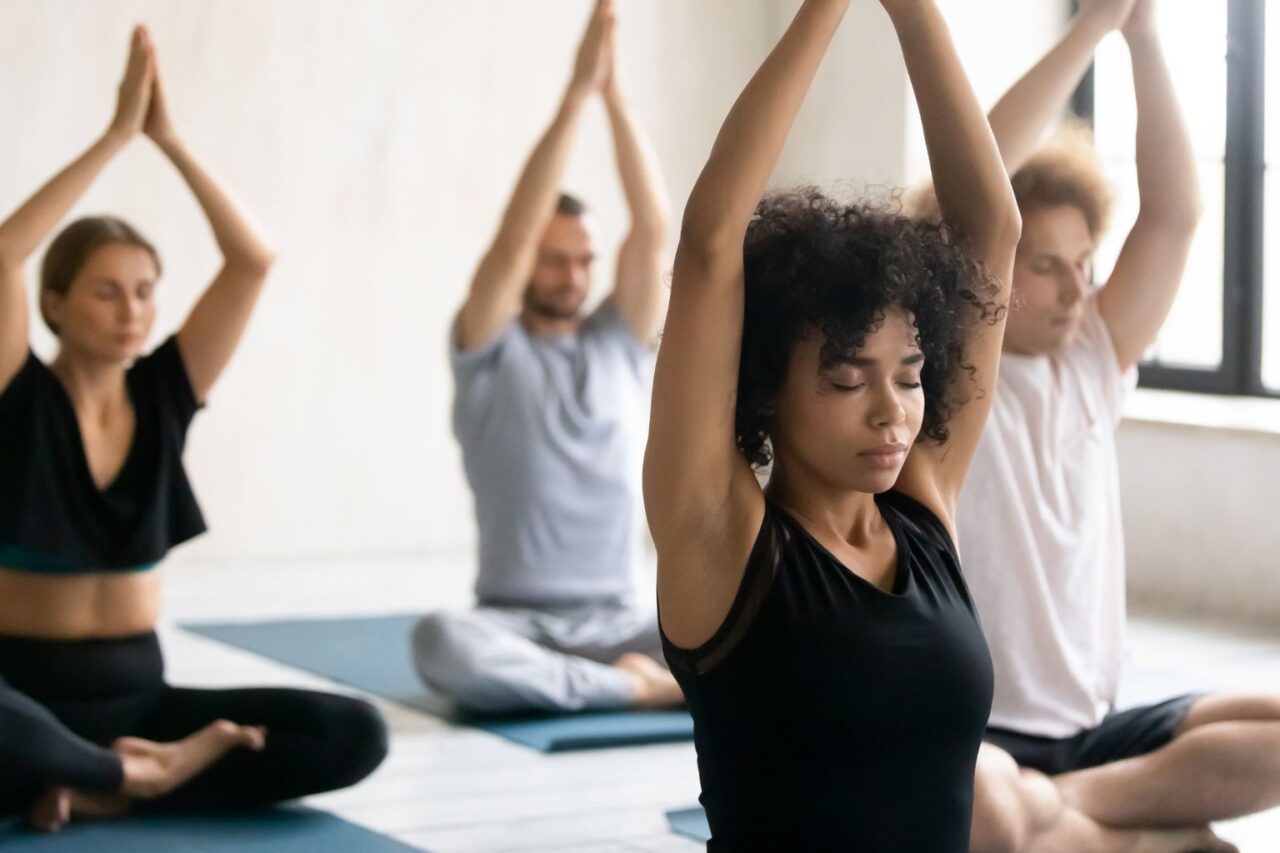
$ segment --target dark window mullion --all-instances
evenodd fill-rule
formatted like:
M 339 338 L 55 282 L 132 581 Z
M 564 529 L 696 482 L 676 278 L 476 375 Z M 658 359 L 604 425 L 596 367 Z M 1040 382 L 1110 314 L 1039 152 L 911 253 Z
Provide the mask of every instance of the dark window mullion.
M 1228 135 L 1226 157 L 1226 189 L 1224 296 L 1224 370 L 1229 378 L 1234 394 L 1262 394 L 1263 274 L 1264 220 L 1265 103 L 1264 90 L 1265 37 L 1264 0 L 1229 0 L 1228 103 Z

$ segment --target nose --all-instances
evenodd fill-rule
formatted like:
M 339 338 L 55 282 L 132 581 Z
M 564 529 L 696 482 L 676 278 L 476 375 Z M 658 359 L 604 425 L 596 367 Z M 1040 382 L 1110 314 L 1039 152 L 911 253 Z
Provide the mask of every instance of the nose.
M 874 397 L 869 414 L 869 422 L 872 427 L 878 429 L 899 425 L 905 422 L 906 414 L 897 394 L 891 386 L 883 387 Z
M 1060 302 L 1065 309 L 1072 307 L 1086 297 L 1089 289 L 1089 282 L 1085 270 L 1077 267 L 1072 267 L 1060 280 Z

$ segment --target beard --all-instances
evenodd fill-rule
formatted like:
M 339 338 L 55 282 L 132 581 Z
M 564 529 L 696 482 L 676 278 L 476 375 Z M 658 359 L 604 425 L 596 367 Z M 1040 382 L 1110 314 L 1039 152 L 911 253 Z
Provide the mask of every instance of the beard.
M 531 313 L 548 320 L 560 321 L 576 319 L 579 315 L 583 300 L 579 299 L 569 300 L 558 298 L 561 291 L 553 291 L 550 297 L 540 297 L 531 284 L 525 291 L 524 304 L 526 309 Z

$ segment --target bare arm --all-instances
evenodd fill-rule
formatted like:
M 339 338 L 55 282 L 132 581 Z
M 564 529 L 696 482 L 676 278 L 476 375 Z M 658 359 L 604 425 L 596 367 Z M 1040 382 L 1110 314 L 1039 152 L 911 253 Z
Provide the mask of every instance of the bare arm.
M 1073 93 L 1092 63 L 1097 46 L 1107 34 L 1117 29 L 1127 21 L 1136 0 L 1093 0 L 1084 4 L 1059 42 L 1001 98 L 989 114 L 989 121 L 1007 169 L 1011 175 L 1022 167 L 1035 151 L 1047 130 L 1061 117 Z
M 619 312 L 637 339 L 647 343 L 652 342 L 662 315 L 664 298 L 662 268 L 670 205 L 656 156 L 636 121 L 617 78 L 616 65 L 616 50 L 610 50 L 613 68 L 603 93 L 613 138 L 618 170 L 630 214 L 630 228 L 619 250 L 614 296 Z
M 658 359 L 644 475 L 645 503 L 651 529 L 659 549 L 659 594 L 664 626 L 672 640 L 688 647 L 708 638 L 728 610 L 763 510 L 763 497 L 752 471 L 736 447 L 734 415 L 743 314 L 743 241 L 750 221 L 822 59 L 849 5 L 848 0 L 805 0 L 789 28 L 733 105 L 687 204 L 674 269 L 671 306 Z
M 197 400 L 203 401 L 231 358 L 243 334 L 274 259 L 274 254 L 262 235 L 224 187 L 194 157 L 180 137 L 172 121 L 162 79 L 156 67 L 145 130 L 182 176 L 205 214 L 223 258 L 222 267 L 195 305 L 177 335 L 179 348 Z M 144 31 L 147 47 L 155 67 L 154 49 Z
M 1155 29 L 1153 0 L 1139 0 L 1125 32 L 1131 53 L 1138 115 L 1136 150 L 1140 205 L 1137 221 L 1127 238 L 1111 277 L 1098 296 L 1099 308 L 1111 335 L 1120 366 L 1124 371 L 1136 364 L 1156 337 L 1171 308 L 1180 285 L 1202 211 L 1202 203 L 1193 147 Z
M 24 267 L 38 246 L 58 225 L 110 161 L 140 132 L 148 106 L 152 69 L 142 30 L 136 30 L 133 35 L 128 63 L 119 91 L 116 113 L 107 132 L 79 157 L 55 176 L 0 225 L 0 389 L 6 387 L 23 363 L 29 343 L 28 314 Z
M 613 24 L 613 0 L 598 0 L 578 52 L 574 73 L 555 118 L 529 157 L 492 244 L 481 261 L 458 316 L 458 347 L 471 350 L 491 340 L 519 312 L 521 295 L 535 264 L 539 241 L 552 215 L 585 101 L 602 86 L 607 72 L 607 48 Z
M 944 219 L 960 230 L 973 254 L 999 286 L 994 300 L 1007 305 L 1014 256 L 1021 229 L 1020 215 L 994 137 L 958 57 L 944 20 L 933 0 L 882 0 L 896 28 L 920 112 L 939 205 Z M 911 452 L 898 486 L 930 507 L 945 521 L 954 517 L 954 506 L 989 411 L 996 383 L 1004 329 L 1003 313 L 997 323 L 975 327 L 965 357 L 976 373 L 962 372 L 958 382 L 975 382 L 985 392 L 957 411 L 949 424 L 950 440 L 944 445 L 920 444 Z

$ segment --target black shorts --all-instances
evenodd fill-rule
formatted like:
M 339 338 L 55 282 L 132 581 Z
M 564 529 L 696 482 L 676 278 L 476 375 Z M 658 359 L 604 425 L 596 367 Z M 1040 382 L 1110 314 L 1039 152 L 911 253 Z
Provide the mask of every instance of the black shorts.
M 1163 747 L 1173 740 L 1177 728 L 1195 702 L 1202 698 L 1201 693 L 1178 697 L 1161 703 L 1109 713 L 1098 726 L 1071 737 L 1059 739 L 1035 736 L 988 726 L 984 737 L 985 741 L 1008 752 L 1020 766 L 1035 769 L 1051 776 L 1097 766 L 1150 753 Z

